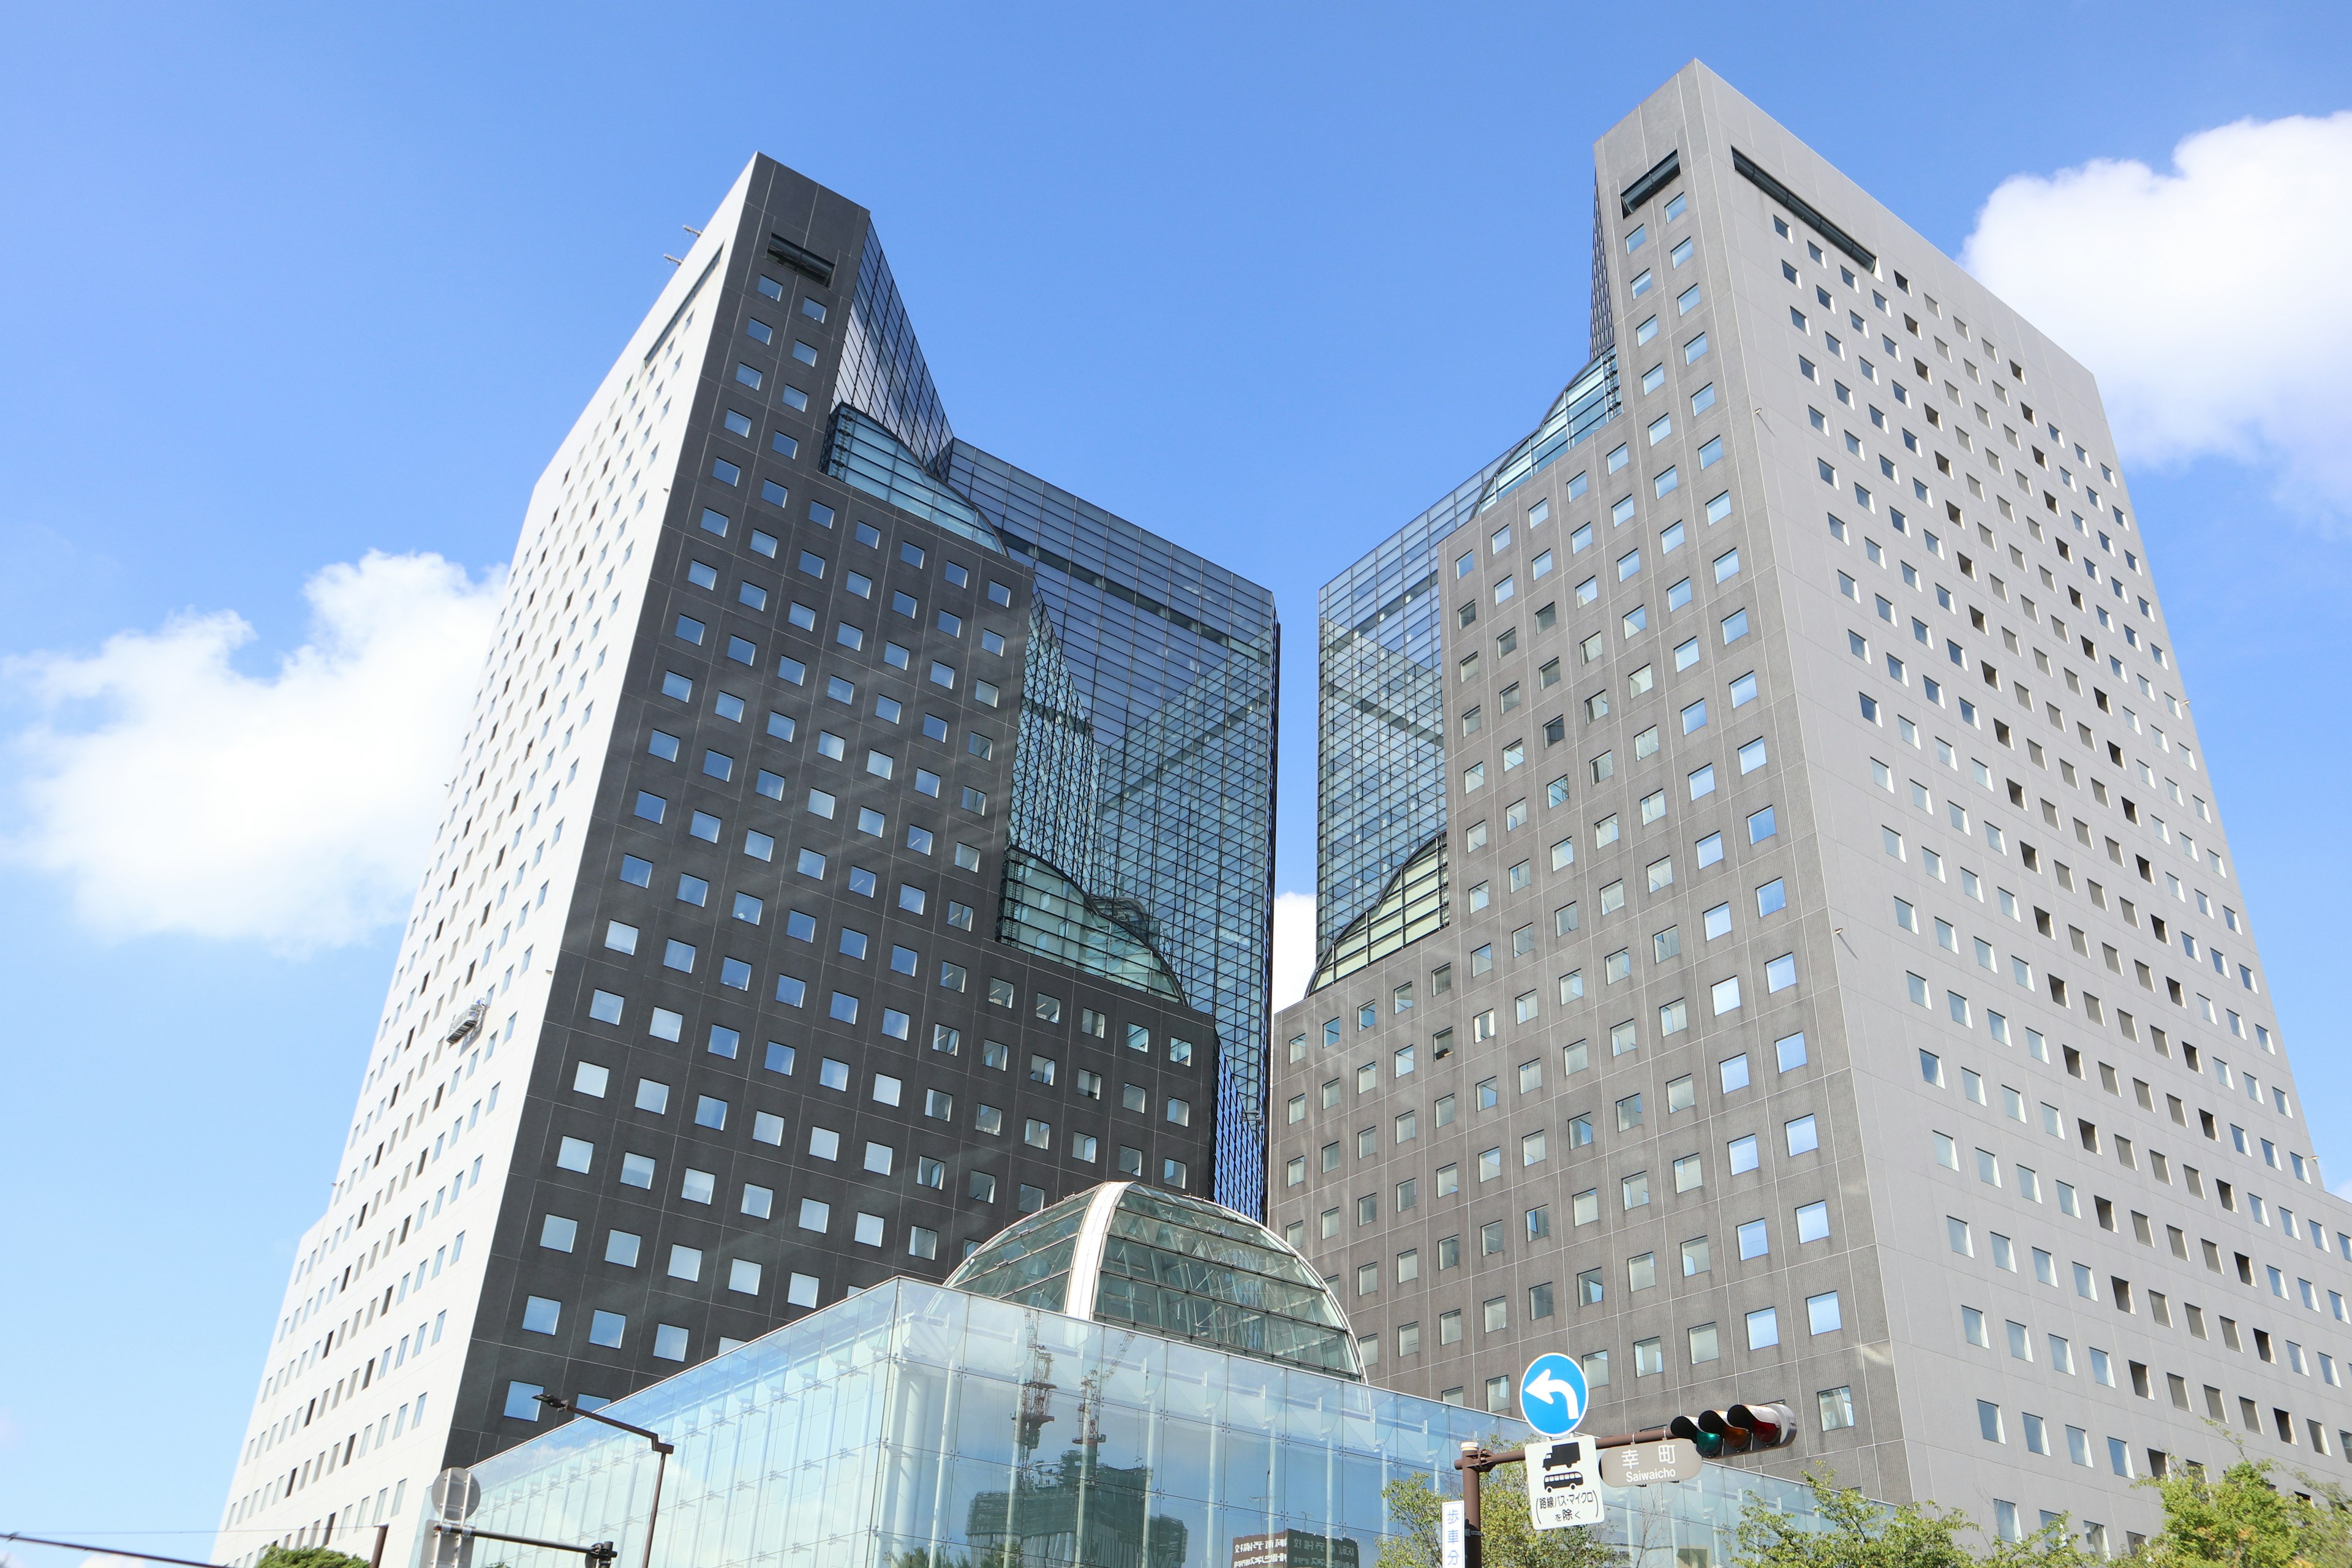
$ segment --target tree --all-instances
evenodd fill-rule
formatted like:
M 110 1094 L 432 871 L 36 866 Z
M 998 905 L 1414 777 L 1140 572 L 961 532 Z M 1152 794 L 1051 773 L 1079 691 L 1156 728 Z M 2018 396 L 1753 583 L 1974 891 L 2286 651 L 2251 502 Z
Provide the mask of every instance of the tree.
M 290 1548 L 280 1545 L 272 1545 L 264 1551 L 256 1568 L 368 1568 L 368 1560 L 322 1546 L 299 1547 Z
M 2311 1497 L 2280 1491 L 2271 1479 L 2272 1461 L 2247 1459 L 2241 1449 L 2240 1458 L 2213 1480 L 2200 1467 L 2176 1466 L 2167 1476 L 2143 1481 L 2162 1499 L 2165 1519 L 2163 1529 L 2145 1545 L 2141 1560 L 2152 1568 L 2346 1568 L 2352 1563 L 2352 1518 L 2340 1488 L 2298 1477 L 2313 1489 Z
M 2018 1542 L 1994 1541 L 1982 1554 L 1970 1549 L 1964 1538 L 1984 1533 L 1965 1513 L 1929 1503 L 1880 1504 L 1855 1489 L 1838 1487 L 1832 1471 L 1809 1468 L 1802 1479 L 1811 1494 L 1815 1522 L 1774 1510 L 1755 1492 L 1746 1498 L 1732 1559 L 1738 1568 L 2090 1568 L 2097 1561 L 2074 1537 L 2063 1516 Z
M 1482 1477 L 1481 1500 L 1484 1568 L 1619 1568 L 1624 1558 L 1617 1546 L 1602 1538 L 1597 1527 L 1574 1527 L 1541 1532 L 1531 1528 L 1525 1483 L 1516 1468 L 1507 1467 Z M 1375 1568 L 1440 1568 L 1440 1531 L 1443 1500 L 1425 1478 L 1418 1475 L 1389 1482 L 1382 1489 L 1391 1529 L 1383 1538 Z

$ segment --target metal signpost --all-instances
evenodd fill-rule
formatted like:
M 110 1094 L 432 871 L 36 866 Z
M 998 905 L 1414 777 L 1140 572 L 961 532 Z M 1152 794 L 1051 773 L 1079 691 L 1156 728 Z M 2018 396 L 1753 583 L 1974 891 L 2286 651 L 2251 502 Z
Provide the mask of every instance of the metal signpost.
M 1580 1365 L 1570 1356 L 1549 1352 L 1529 1363 L 1520 1380 L 1519 1403 L 1523 1416 L 1546 1440 L 1528 1445 L 1524 1451 L 1491 1452 L 1476 1443 L 1463 1443 L 1454 1466 L 1462 1473 L 1462 1499 L 1443 1503 L 1440 1568 L 1484 1568 L 1479 1487 L 1484 1474 L 1504 1464 L 1524 1464 L 1533 1529 L 1547 1530 L 1599 1524 L 1605 1510 L 1601 1486 L 1627 1487 L 1696 1479 L 1704 1458 L 1756 1452 L 1790 1446 L 1797 1436 L 1794 1414 L 1784 1405 L 1741 1405 L 1676 1417 L 1670 1426 L 1627 1433 L 1576 1436 L 1588 1405 L 1589 1387 Z

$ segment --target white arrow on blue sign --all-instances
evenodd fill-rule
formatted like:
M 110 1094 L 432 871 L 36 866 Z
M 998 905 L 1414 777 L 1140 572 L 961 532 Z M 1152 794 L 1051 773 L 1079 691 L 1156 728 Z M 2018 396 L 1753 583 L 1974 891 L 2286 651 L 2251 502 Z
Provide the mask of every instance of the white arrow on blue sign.
M 1553 1352 L 1540 1356 L 1529 1364 L 1521 1379 L 1519 1399 L 1522 1415 L 1533 1428 L 1549 1437 L 1563 1437 L 1576 1431 L 1585 1413 L 1589 1387 L 1580 1365 L 1570 1356 Z

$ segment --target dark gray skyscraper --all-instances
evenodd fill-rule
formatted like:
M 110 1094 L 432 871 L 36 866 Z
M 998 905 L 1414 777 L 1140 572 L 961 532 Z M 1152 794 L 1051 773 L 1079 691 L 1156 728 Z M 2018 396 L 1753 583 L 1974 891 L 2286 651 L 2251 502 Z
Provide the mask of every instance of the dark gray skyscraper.
M 1526 436 L 1329 583 L 1321 595 L 1321 871 L 1316 988 L 1279 1020 L 1271 1221 L 1341 1285 L 1371 1378 L 1500 1410 L 1535 1351 L 1580 1356 L 1604 1431 L 1734 1401 L 1785 1400 L 1802 1415 L 1802 1442 L 1759 1462 L 1790 1472 L 1822 1459 L 1877 1497 L 1937 1497 L 2012 1537 L 2057 1514 L 2116 1551 L 2158 1511 L 2133 1480 L 2179 1459 L 2229 1460 L 2218 1421 L 2256 1454 L 2328 1470 L 2345 1462 L 2352 1212 L 2322 1184 L 2135 506 L 2088 372 L 1818 154 L 1694 62 L 1600 140 L 1590 357 Z
M 406 1514 L 434 1471 L 507 1447 L 541 1416 L 534 1393 L 613 1398 L 858 1288 L 902 1273 L 940 1279 L 972 1244 L 1065 1194 L 1123 1176 L 1256 1210 L 1262 1200 L 1277 623 L 1267 591 L 954 437 L 866 210 L 763 157 L 748 165 L 532 492 L 486 672 L 324 1216 L 302 1243 L 224 1517 L 224 1561 L 253 1557 L 265 1538 L 313 1542 Z

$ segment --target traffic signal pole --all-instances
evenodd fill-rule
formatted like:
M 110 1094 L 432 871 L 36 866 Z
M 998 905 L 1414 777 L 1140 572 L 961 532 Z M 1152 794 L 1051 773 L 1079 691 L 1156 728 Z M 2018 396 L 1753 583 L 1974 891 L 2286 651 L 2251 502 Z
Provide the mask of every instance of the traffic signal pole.
M 1754 1451 L 1788 1446 L 1796 1436 L 1793 1415 L 1784 1405 L 1736 1405 L 1726 1411 L 1706 1411 L 1699 1417 L 1677 1416 L 1671 1425 L 1614 1434 L 1576 1435 L 1570 1439 L 1588 1446 L 1594 1451 L 1684 1439 L 1695 1442 L 1703 1457 L 1714 1457 L 1730 1446 L 1734 1453 L 1748 1453 L 1751 1440 L 1758 1444 Z M 1454 1465 L 1462 1474 L 1464 1536 L 1463 1568 L 1483 1568 L 1483 1534 L 1481 1514 L 1481 1477 L 1500 1466 L 1522 1463 L 1526 1456 L 1521 1449 L 1490 1450 L 1478 1444 L 1464 1442 Z

